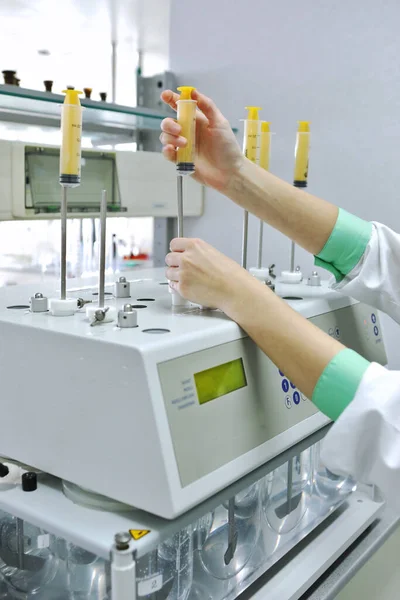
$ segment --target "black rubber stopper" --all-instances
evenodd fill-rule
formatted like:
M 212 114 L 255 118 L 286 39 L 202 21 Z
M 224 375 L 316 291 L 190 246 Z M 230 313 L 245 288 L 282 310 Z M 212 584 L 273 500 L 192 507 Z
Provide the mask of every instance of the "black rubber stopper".
M 91 98 L 92 88 L 83 88 L 84 94 L 85 94 L 85 98 L 89 99 Z
M 1 463 L 0 464 L 0 478 L 3 478 L 9 474 L 9 468 L 5 465 Z
M 9 70 L 6 70 L 2 71 L 4 78 L 4 82 L 5 84 L 14 85 L 15 83 L 15 81 L 16 71 Z
M 36 473 L 32 472 L 27 472 L 22 475 L 22 490 L 25 492 L 31 492 L 36 490 L 37 488 L 37 477 Z
M 294 187 L 303 188 L 307 187 L 307 181 L 302 181 L 294 180 L 294 184 L 293 182 Z
M 80 183 L 80 176 L 71 174 L 61 174 L 59 178 L 59 183 L 62 184 L 68 184 L 79 185 Z
M 100 92 L 100 95 L 101 101 L 104 101 L 104 103 L 107 99 L 107 93 L 105 92 Z
M 52 92 L 53 81 L 49 80 L 45 80 L 44 83 L 45 87 L 45 91 L 48 92 Z

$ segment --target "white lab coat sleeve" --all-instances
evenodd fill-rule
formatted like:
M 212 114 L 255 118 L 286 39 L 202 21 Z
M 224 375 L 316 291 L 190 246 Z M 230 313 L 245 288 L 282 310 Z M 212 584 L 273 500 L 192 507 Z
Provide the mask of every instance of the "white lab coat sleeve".
M 354 398 L 341 414 L 328 433 L 322 445 L 322 460 L 329 470 L 338 474 L 351 475 L 360 482 L 378 485 L 387 501 L 400 513 L 400 371 L 390 371 L 373 362 L 364 373 Z
M 384 225 L 374 222 L 371 238 L 361 259 L 355 267 L 338 283 L 334 283 L 331 287 L 384 312 L 391 316 L 396 322 L 400 323 L 400 235 Z

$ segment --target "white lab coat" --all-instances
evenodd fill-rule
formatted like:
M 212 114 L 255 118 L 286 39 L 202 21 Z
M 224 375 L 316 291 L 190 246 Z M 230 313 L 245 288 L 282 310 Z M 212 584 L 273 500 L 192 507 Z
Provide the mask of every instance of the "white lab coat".
M 335 473 L 346 475 L 351 474 L 359 481 L 378 485 L 387 501 L 400 513 L 400 371 L 390 371 L 373 362 L 365 373 L 353 400 L 332 427 L 323 444 L 321 457 L 326 466 Z M 377 308 L 391 316 L 396 322 L 400 323 L 400 235 L 395 233 L 384 225 L 374 223 L 371 239 L 361 261 L 343 281 L 332 286 L 343 293 Z

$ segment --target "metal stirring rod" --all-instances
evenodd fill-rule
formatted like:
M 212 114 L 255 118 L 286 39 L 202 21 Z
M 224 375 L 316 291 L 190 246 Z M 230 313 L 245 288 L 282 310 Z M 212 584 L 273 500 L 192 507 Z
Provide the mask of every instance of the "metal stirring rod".
M 99 289 L 98 304 L 99 308 L 104 308 L 105 300 L 105 273 L 106 251 L 106 228 L 107 206 L 107 199 L 106 190 L 103 190 L 101 195 L 100 218 L 100 253 L 99 276 Z
M 291 244 L 290 264 L 290 272 L 295 272 L 295 242 L 292 241 Z
M 288 475 L 287 494 L 287 515 L 291 514 L 292 508 L 292 504 L 293 482 L 293 458 L 288 461 L 288 470 L 287 477 Z
M 228 546 L 226 551 L 224 555 L 224 562 L 226 566 L 231 562 L 234 557 L 236 551 L 238 538 L 238 532 L 236 527 L 235 512 L 235 497 L 231 497 L 228 502 Z
M 248 238 L 248 231 L 249 215 L 248 211 L 244 210 L 243 225 L 242 248 L 242 259 L 241 266 L 246 269 L 247 269 L 247 260 Z
M 66 264 L 67 242 L 67 188 L 62 185 L 61 208 L 61 272 L 60 274 L 61 278 L 61 299 L 64 300 L 66 299 Z
M 19 569 L 24 570 L 24 523 L 22 519 L 18 518 L 16 520 L 16 544 L 17 548 L 18 560 Z
M 259 223 L 259 230 L 258 249 L 258 253 L 257 268 L 260 269 L 262 268 L 262 261 L 263 241 L 263 236 L 264 224 L 262 220 L 260 220 Z
M 178 231 L 177 233 L 179 238 L 183 238 L 183 176 L 178 174 L 177 179 L 177 190 L 178 210 L 177 223 L 178 227 Z

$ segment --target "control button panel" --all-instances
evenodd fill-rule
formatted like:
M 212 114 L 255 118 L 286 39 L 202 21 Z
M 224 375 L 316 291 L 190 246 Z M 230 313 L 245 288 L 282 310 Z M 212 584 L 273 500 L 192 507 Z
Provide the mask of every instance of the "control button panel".
M 298 391 L 294 383 L 289 380 L 284 374 L 281 370 L 278 370 L 280 377 L 282 378 L 281 383 L 281 387 L 285 395 L 284 398 L 284 402 L 287 409 L 298 406 L 302 400 L 305 401 L 307 400 L 306 396 Z
M 351 306 L 318 316 L 309 320 L 333 338 L 339 340 L 346 346 L 354 350 L 369 360 L 385 364 L 387 360 L 383 343 L 378 314 L 365 305 L 359 303 Z M 283 372 L 279 370 L 282 394 L 280 397 L 286 407 L 294 409 L 308 400 L 306 396 L 302 394 Z

